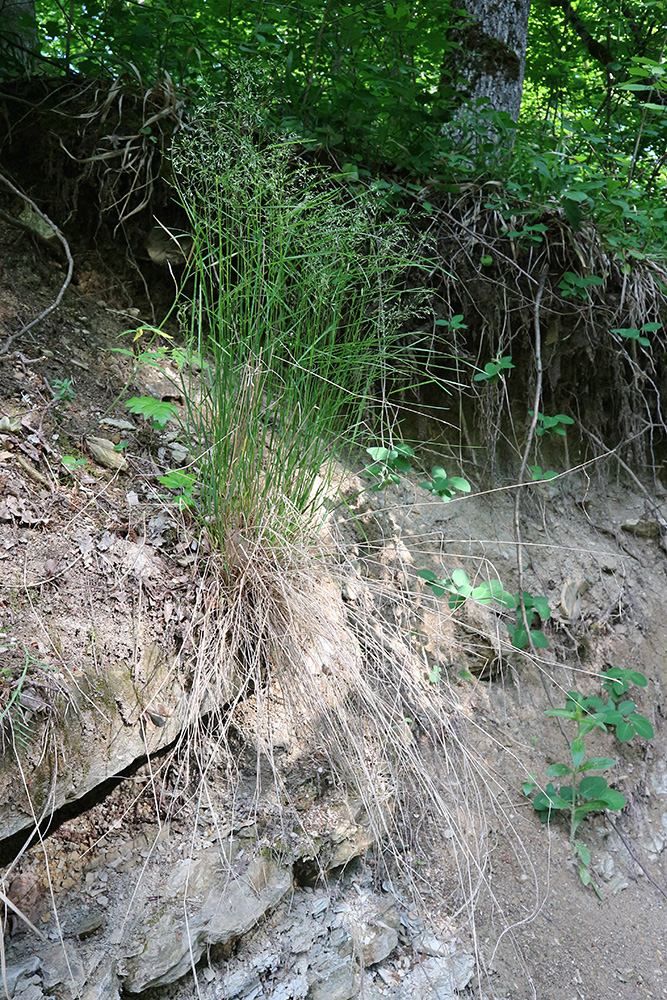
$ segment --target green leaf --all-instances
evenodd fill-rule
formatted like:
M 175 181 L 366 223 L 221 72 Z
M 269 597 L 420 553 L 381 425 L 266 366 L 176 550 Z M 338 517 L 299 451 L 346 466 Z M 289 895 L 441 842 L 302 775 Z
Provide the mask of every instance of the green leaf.
M 585 799 L 592 799 L 602 797 L 602 793 L 607 789 L 607 782 L 603 777 L 595 776 L 586 776 L 580 782 L 578 788 L 578 793 Z
M 607 725 L 617 725 L 624 723 L 624 717 L 612 706 L 604 706 L 606 707 L 595 714 Z
M 533 599 L 533 605 L 542 619 L 547 621 L 550 617 L 551 613 L 547 597 L 535 596 Z
M 558 795 L 552 783 L 549 783 L 546 790 L 547 791 L 538 793 L 535 798 L 533 804 L 534 808 L 539 811 L 551 808 L 554 809 L 570 809 L 570 803 L 565 799 Z
M 583 762 L 585 758 L 586 750 L 584 742 L 581 737 L 576 737 L 572 742 L 570 749 L 573 763 L 575 768 L 578 768 Z
M 404 474 L 407 474 L 411 472 L 411 463 L 407 458 L 401 455 L 396 455 L 396 457 L 391 460 L 391 467 Z
M 470 483 L 466 480 L 462 478 L 458 477 L 450 477 L 449 484 L 456 489 L 462 492 L 471 492 L 471 487 Z
M 460 569 L 455 569 L 452 574 L 452 580 L 454 584 L 458 587 L 466 586 L 470 586 L 470 580 L 468 574 L 464 570 Z
M 607 788 L 604 793 L 599 796 L 600 800 L 605 803 L 606 807 L 613 810 L 619 810 L 624 808 L 627 803 L 626 797 L 614 789 Z
M 366 449 L 366 453 L 370 455 L 373 460 L 377 462 L 385 462 L 388 457 L 389 457 L 390 453 L 389 449 L 382 447 L 371 447 Z
M 417 576 L 423 579 L 428 582 L 434 582 L 439 579 L 433 571 L 426 569 L 418 571 Z
M 63 455 L 61 458 L 61 463 L 65 469 L 69 471 L 83 467 L 87 464 L 87 460 L 84 458 L 76 458 L 75 456 L 67 455 Z
M 507 628 L 510 635 L 511 641 L 515 648 L 522 649 L 527 645 L 528 637 L 526 630 L 522 627 L 517 627 L 511 626 L 508 622 Z
M 559 792 L 560 790 L 560 796 L 571 806 L 573 799 L 573 790 L 572 786 L 561 786 Z
M 471 596 L 476 602 L 485 605 L 491 604 L 494 599 L 489 582 L 484 582 L 473 589 Z
M 169 420 L 178 415 L 178 410 L 174 405 L 168 402 L 150 397 L 133 397 L 124 404 L 131 412 L 142 415 L 146 420 L 152 420 L 154 426 L 163 429 Z
M 547 638 L 544 633 L 538 630 L 530 630 L 530 634 L 532 642 L 535 648 L 548 648 L 549 643 Z
M 579 770 L 582 772 L 592 770 L 604 770 L 615 766 L 616 762 L 614 759 L 603 757 L 592 757 L 585 761 L 581 766 Z
M 586 192 L 574 190 L 570 190 L 563 193 L 563 197 L 571 201 L 582 203 L 588 201 L 588 196 Z
M 653 727 L 649 721 L 644 717 L 637 713 L 633 713 L 630 720 L 638 735 L 643 738 L 650 739 L 654 738 L 655 735 Z
M 627 722 L 623 721 L 618 723 L 616 727 L 616 735 L 620 742 L 629 742 L 634 737 L 635 733 L 634 727 Z
M 574 820 L 577 825 L 589 812 L 604 812 L 607 808 L 607 804 L 602 800 L 596 799 L 578 805 L 574 812 Z
M 184 472 L 180 470 L 173 470 L 168 473 L 158 478 L 158 482 L 171 489 L 175 489 L 187 491 L 191 491 L 196 481 L 196 476 L 192 474 Z
M 586 845 L 580 841 L 575 840 L 574 845 L 578 856 L 583 864 L 588 868 L 591 862 L 591 856 L 590 851 Z
M 563 763 L 558 763 L 550 766 L 546 769 L 546 774 L 549 776 L 564 776 L 573 773 L 571 768 L 567 765 Z

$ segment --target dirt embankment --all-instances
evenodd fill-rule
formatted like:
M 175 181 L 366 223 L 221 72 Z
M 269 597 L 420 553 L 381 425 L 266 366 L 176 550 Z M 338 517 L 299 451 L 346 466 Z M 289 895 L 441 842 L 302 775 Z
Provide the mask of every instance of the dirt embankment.
M 453 611 L 418 581 L 420 568 L 448 578 L 457 567 L 473 578 L 499 578 L 511 592 L 517 587 L 512 495 L 499 492 L 444 504 L 410 485 L 357 501 L 356 518 L 338 511 L 336 531 L 344 546 L 339 592 L 325 594 L 348 633 L 361 679 L 401 663 L 403 689 L 415 694 L 414 712 L 401 703 L 392 739 L 430 757 L 429 785 L 445 799 L 451 823 L 435 822 L 419 796 L 403 800 L 382 760 L 379 734 L 368 736 L 367 772 L 396 823 L 389 860 L 361 787 L 344 787 L 314 746 L 302 746 L 299 733 L 277 718 L 272 761 L 256 757 L 239 720 L 237 773 L 231 781 L 228 756 L 193 797 L 183 796 L 188 760 L 158 756 L 179 737 L 202 606 L 200 537 L 160 494 L 155 478 L 185 458 L 176 424 L 159 433 L 126 410 L 123 396 L 170 391 L 113 351 L 119 332 L 140 320 L 91 274 L 91 296 L 80 283 L 68 293 L 62 310 L 0 361 L 0 583 L 4 751 L 0 769 L 3 840 L 68 804 L 75 814 L 42 842 L 35 836 L 2 888 L 44 936 L 43 941 L 16 918 L 5 931 L 11 986 L 17 997 L 252 997 L 375 997 L 474 996 L 560 1000 L 663 996 L 667 774 L 663 696 L 667 642 L 663 494 L 577 474 L 536 488 L 523 505 L 523 549 L 527 589 L 549 598 L 553 614 L 544 627 L 550 647 L 525 656 L 510 646 L 503 616 L 470 601 Z M 602 900 L 583 886 L 569 856 L 567 832 L 558 819 L 543 827 L 520 787 L 525 780 L 545 784 L 547 766 L 568 759 L 567 725 L 545 715 L 571 689 L 600 695 L 599 672 L 611 665 L 642 672 L 649 684 L 636 692 L 638 708 L 652 723 L 657 738 L 623 745 L 602 731 L 587 737 L 588 753 L 616 758 L 608 779 L 629 801 L 622 813 L 594 813 L 579 827 Z M 0 340 L 45 305 L 62 274 L 12 230 L 1 229 Z M 424 720 L 440 696 L 450 735 L 436 752 Z M 333 653 L 320 645 L 314 675 L 330 699 Z M 82 796 L 113 775 L 121 778 L 95 805 Z M 463 470 L 477 488 L 474 467 Z M 383 622 L 384 647 L 374 637 Z

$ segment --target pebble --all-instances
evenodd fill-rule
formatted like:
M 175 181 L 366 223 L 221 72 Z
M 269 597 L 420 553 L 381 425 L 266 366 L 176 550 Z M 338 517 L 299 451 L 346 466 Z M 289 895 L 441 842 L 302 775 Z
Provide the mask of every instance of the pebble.
M 77 937 L 81 940 L 86 938 L 105 925 L 105 919 L 103 914 L 99 912 L 91 915 L 80 923 L 79 923 L 74 932 Z

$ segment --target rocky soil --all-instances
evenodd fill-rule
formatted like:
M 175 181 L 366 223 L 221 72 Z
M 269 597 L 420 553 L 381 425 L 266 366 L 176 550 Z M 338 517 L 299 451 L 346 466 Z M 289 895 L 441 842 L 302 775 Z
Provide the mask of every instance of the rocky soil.
M 155 478 L 187 457 L 176 423 L 156 431 L 122 405 L 128 396 L 148 394 L 178 402 L 169 383 L 113 351 L 119 332 L 142 323 L 110 283 L 82 269 L 59 314 L 31 332 L 0 363 L 0 652 L 4 743 L 0 772 L 1 890 L 34 926 L 11 914 L 4 923 L 8 994 L 23 1000 L 214 998 L 347 1000 L 352 997 L 589 1000 L 667 996 L 663 957 L 666 910 L 667 778 L 663 691 L 667 681 L 667 594 L 663 488 L 618 481 L 614 465 L 593 466 L 533 489 L 523 502 L 522 539 L 527 588 L 550 599 L 549 648 L 528 656 L 510 647 L 501 615 L 470 601 L 453 611 L 418 580 L 420 568 L 448 577 L 455 568 L 517 588 L 512 491 L 483 492 L 446 505 L 408 484 L 371 496 L 353 471 L 340 471 L 349 504 L 333 512 L 329 529 L 340 545 L 333 601 L 358 658 L 370 657 L 366 629 L 410 650 L 423 698 L 442 692 L 451 717 L 452 757 L 432 763 L 452 823 L 433 822 L 427 803 L 413 797 L 409 814 L 388 815 L 384 838 L 362 789 L 342 784 L 298 731 L 279 719 L 271 768 L 239 734 L 236 781 L 232 782 L 227 758 L 202 781 L 187 781 L 187 754 L 173 755 L 189 698 L 189 665 L 195 657 L 204 559 L 197 534 L 158 487 Z M 543 714 L 571 689 L 600 694 L 599 672 L 610 665 L 639 670 L 649 679 L 635 698 L 657 738 L 620 745 L 611 734 L 591 733 L 588 750 L 618 760 L 608 780 L 629 799 L 623 813 L 590 815 L 578 832 L 591 850 L 593 879 L 602 898 L 581 883 L 560 821 L 542 826 L 521 786 L 532 777 L 543 786 L 547 765 L 567 759 L 566 727 Z M 52 298 L 62 275 L 23 235 L 0 229 L 0 341 Z M 428 742 L 416 716 L 404 719 L 406 743 Z M 453 457 L 434 444 L 424 446 L 424 462 L 437 455 L 453 467 Z M 387 777 L 372 756 L 367 767 L 379 788 Z M 335 661 L 319 649 L 323 685 Z M 83 463 L 63 467 L 63 454 Z M 59 388 L 72 378 L 70 399 Z M 475 489 L 475 468 L 463 466 Z

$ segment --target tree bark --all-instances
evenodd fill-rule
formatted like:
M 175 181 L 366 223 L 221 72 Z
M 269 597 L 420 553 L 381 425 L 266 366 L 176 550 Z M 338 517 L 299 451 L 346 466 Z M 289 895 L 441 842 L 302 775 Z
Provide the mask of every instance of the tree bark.
M 473 101 L 486 98 L 495 110 L 505 112 L 516 122 L 519 116 L 523 88 L 530 4 L 530 0 L 463 0 L 461 6 L 470 17 L 470 21 L 457 31 L 457 40 L 462 47 L 457 60 L 459 73 L 463 78 L 466 96 Z
M 3 75 L 12 73 L 19 74 L 28 72 L 33 68 L 34 62 L 33 54 L 38 53 L 39 47 L 34 0 L 0 0 L 0 57 Z

